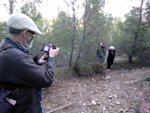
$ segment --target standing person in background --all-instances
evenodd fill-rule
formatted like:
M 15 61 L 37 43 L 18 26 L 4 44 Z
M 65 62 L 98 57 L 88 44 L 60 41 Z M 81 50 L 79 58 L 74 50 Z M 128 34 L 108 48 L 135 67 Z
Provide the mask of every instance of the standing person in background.
M 101 49 L 102 47 L 102 53 L 103 57 L 102 61 L 104 62 L 106 58 L 106 45 L 107 44 L 103 43 Z
M 9 35 L 0 45 L 0 113 L 42 113 L 42 109 L 40 104 L 41 91 L 38 89 L 45 88 L 51 86 L 52 83 L 54 78 L 55 67 L 54 58 L 58 55 L 59 51 L 59 48 L 54 49 L 53 50 L 51 46 L 49 50 L 48 49 L 48 54 L 45 54 L 38 60 L 37 65 L 30 57 L 30 52 L 27 50 L 32 47 L 32 43 L 34 38 L 34 35 L 37 35 L 42 34 L 35 24 L 33 20 L 29 17 L 21 13 L 16 13 L 18 14 L 11 14 L 7 22 L 7 27 Z M 46 64 L 45 66 L 41 66 L 42 64 Z M 47 58 L 47 60 L 44 59 Z
M 96 60 L 97 60 L 101 63 L 105 61 L 106 49 L 106 44 L 104 43 L 100 43 L 98 49 L 97 48 L 97 53 Z
M 115 56 L 116 51 L 114 46 L 110 46 L 108 49 L 107 56 L 107 70 L 110 71 L 111 67 L 114 62 Z

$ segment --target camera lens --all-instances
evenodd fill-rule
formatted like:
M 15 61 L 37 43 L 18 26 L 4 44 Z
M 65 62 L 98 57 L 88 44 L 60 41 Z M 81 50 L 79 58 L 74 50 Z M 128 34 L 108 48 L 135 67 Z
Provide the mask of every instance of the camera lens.
M 53 44 L 52 49 L 56 49 L 56 46 L 54 45 Z

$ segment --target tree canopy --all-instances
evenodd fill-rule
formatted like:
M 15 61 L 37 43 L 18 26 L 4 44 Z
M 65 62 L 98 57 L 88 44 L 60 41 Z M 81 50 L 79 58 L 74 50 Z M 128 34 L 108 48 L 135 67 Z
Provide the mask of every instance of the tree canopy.
M 31 50 L 32 56 L 36 55 L 38 51 L 40 51 L 43 46 L 49 43 L 58 46 L 61 50 L 59 55 L 56 61 L 57 66 L 63 66 L 65 65 L 71 67 L 87 64 L 90 62 L 93 62 L 96 54 L 96 50 L 100 42 L 106 43 L 106 46 L 114 45 L 117 48 L 118 52 L 121 52 L 129 56 L 129 62 L 132 62 L 132 57 L 136 57 L 141 60 L 146 62 L 146 61 L 150 60 L 149 56 L 150 44 L 150 1 L 140 0 L 142 4 L 139 4 L 139 7 L 133 7 L 131 11 L 125 15 L 125 20 L 119 18 L 115 18 L 108 14 L 105 14 L 103 10 L 105 5 L 105 0 L 83 0 L 83 4 L 78 4 L 78 0 L 74 0 L 66 1 L 66 6 L 71 7 L 71 13 L 65 12 L 60 10 L 57 17 L 50 20 L 43 18 L 42 14 L 38 11 L 38 5 L 42 3 L 42 0 L 34 0 L 30 1 L 26 0 L 22 0 L 23 5 L 20 8 L 20 12 L 24 13 L 33 19 L 38 27 L 42 32 L 43 34 L 34 40 L 33 48 Z M 1 22 L 0 30 L 1 42 L 7 35 L 7 30 L 5 22 Z M 14 8 L 18 0 L 10 0 L 9 10 L 9 14 L 13 13 L 15 9 Z M 84 11 L 81 18 L 77 18 L 78 12 L 80 12 L 79 6 L 83 7 Z

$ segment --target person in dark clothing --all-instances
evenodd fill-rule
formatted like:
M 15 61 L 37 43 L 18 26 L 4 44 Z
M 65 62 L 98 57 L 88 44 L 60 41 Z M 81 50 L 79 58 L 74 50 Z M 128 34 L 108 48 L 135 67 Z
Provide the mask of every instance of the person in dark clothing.
M 100 62 L 101 63 L 105 61 L 106 50 L 106 46 L 105 43 L 100 43 L 98 48 L 97 49 L 96 55 L 97 55 L 95 59 L 96 60 Z
M 0 45 L 0 113 L 5 113 L 4 112 L 2 108 L 4 104 L 12 107 L 6 113 L 42 113 L 41 104 L 40 106 L 41 94 L 41 88 L 43 88 L 50 87 L 52 83 L 54 78 L 55 68 L 54 58 L 58 55 L 60 49 L 58 48 L 54 49 L 53 50 L 51 46 L 48 54 L 44 54 L 36 63 L 31 59 L 29 50 L 32 46 L 33 38 L 34 40 L 34 35 L 38 35 L 42 34 L 35 24 L 33 20 L 29 17 L 21 13 L 16 13 L 18 14 L 12 14 L 8 19 L 7 23 L 7 27 L 9 35 Z M 6 94 L 7 91 L 7 96 L 2 94 Z M 42 64 L 46 64 L 43 67 Z M 44 59 L 47 58 L 47 60 Z
M 111 68 L 111 67 L 114 62 L 115 56 L 116 51 L 114 46 L 110 46 L 107 53 L 108 54 L 107 57 L 107 68 L 109 72 Z

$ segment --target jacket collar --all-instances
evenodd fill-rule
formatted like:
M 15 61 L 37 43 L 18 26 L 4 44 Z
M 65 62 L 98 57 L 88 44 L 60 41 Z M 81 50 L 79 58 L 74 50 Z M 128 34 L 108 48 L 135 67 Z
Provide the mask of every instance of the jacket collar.
M 13 41 L 9 38 L 6 38 L 5 41 L 6 42 L 10 44 L 14 47 L 20 50 L 29 55 L 30 53 L 29 52 L 25 47 L 21 46 L 22 45 L 18 43 Z

